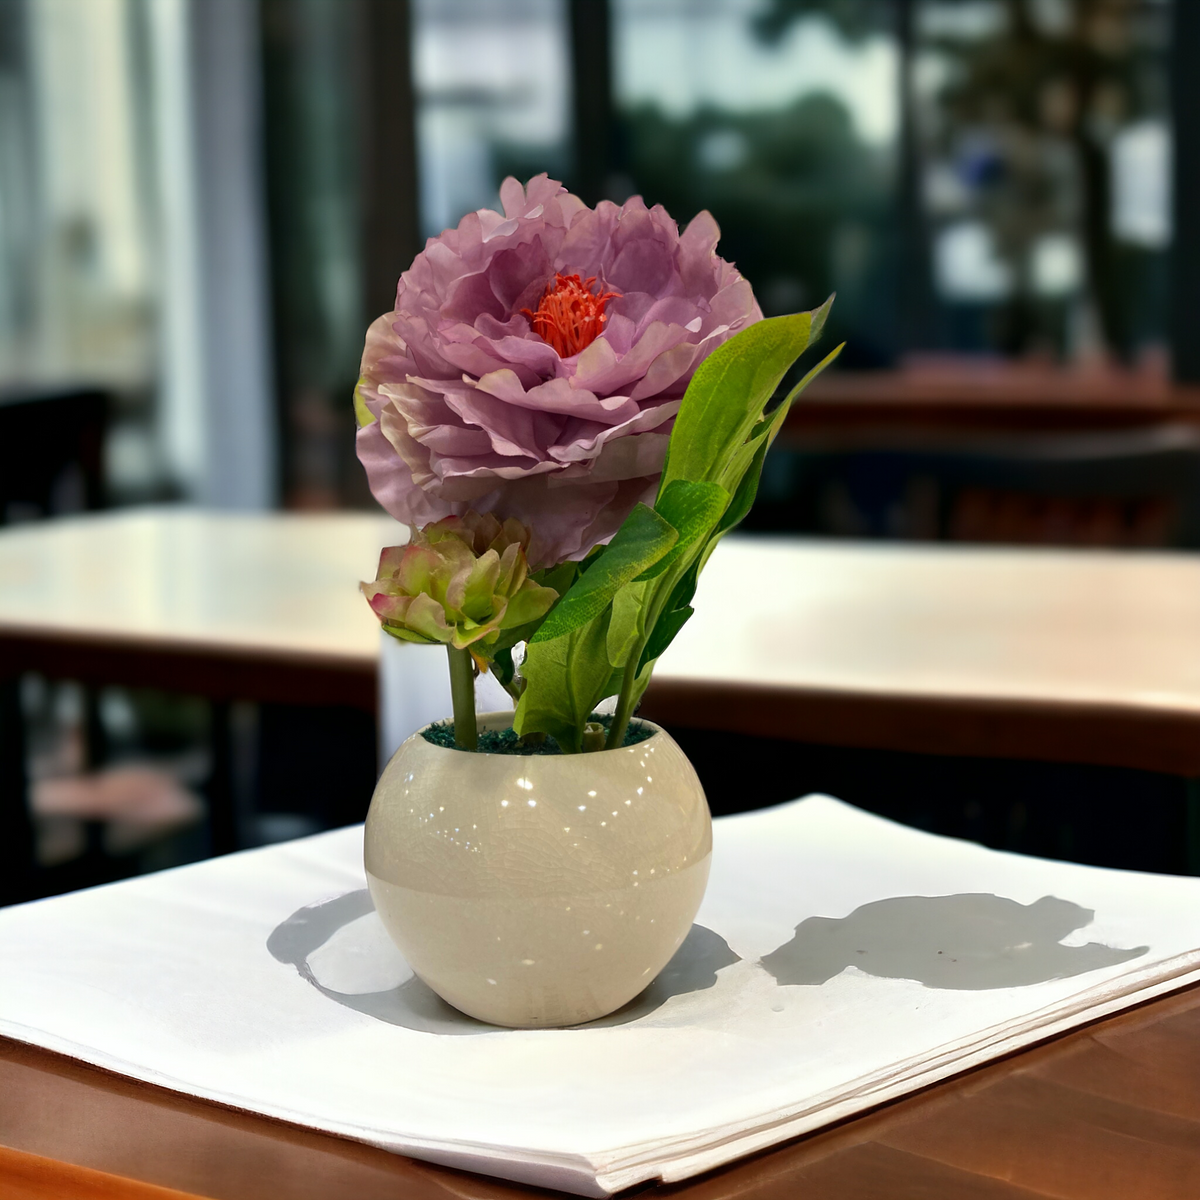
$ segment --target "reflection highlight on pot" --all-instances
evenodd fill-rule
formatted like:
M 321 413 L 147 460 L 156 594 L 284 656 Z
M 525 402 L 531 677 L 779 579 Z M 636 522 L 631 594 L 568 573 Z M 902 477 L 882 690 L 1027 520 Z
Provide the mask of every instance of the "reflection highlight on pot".
M 506 1031 L 464 1015 L 440 998 L 414 975 L 387 935 L 375 913 L 368 890 L 360 889 L 321 903 L 300 908 L 272 931 L 266 947 L 277 961 L 294 966 L 301 977 L 326 998 L 342 1006 L 384 1022 L 421 1032 L 455 1036 L 500 1033 Z M 715 987 L 718 971 L 741 961 L 719 934 L 695 924 L 668 965 L 641 994 L 617 1012 L 576 1029 L 601 1028 L 629 1024 L 653 1013 L 672 998 Z

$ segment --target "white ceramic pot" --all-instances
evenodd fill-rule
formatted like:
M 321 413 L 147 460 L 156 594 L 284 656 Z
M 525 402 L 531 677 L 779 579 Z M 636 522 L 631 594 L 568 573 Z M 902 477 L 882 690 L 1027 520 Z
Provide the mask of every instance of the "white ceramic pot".
M 579 1024 L 611 1013 L 638 995 L 665 966 L 687 935 L 704 894 L 711 860 L 711 819 L 699 778 L 678 745 L 656 725 L 651 737 L 633 746 L 578 755 L 524 756 L 482 754 L 438 747 L 416 733 L 400 747 L 380 777 L 367 817 L 364 855 L 369 889 L 382 922 L 415 973 L 447 1002 L 475 1018 L 499 1025 L 528 1028 Z M 512 713 L 482 715 L 480 728 L 507 728 Z

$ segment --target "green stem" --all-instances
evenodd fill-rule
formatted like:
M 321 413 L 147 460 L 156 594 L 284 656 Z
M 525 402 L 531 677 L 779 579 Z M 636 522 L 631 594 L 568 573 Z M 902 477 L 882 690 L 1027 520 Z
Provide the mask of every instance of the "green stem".
M 447 645 L 450 674 L 456 744 L 459 748 L 470 751 L 477 750 L 478 740 L 475 706 L 475 680 L 474 667 L 470 652 L 466 649 L 459 650 Z
M 605 749 L 619 748 L 623 743 L 634 704 L 634 693 L 642 648 L 640 644 L 633 648 L 626 666 L 612 724 L 609 731 Z

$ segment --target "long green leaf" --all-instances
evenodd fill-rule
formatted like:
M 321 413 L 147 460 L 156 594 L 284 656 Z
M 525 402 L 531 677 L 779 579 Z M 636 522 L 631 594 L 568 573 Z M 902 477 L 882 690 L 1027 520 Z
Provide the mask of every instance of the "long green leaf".
M 527 685 L 518 704 L 514 718 L 514 729 L 521 736 L 535 732 L 547 733 L 555 737 L 564 751 L 572 753 L 581 751 L 583 728 L 597 703 L 607 695 L 612 695 L 618 683 L 607 657 L 607 638 L 610 614 L 607 608 L 590 622 L 552 640 L 529 642 L 521 670 Z
M 627 518 L 605 550 L 578 578 L 554 608 L 533 638 L 531 645 L 559 638 L 587 624 L 606 609 L 617 590 L 663 557 L 677 541 L 678 533 L 671 524 L 653 510 L 639 503 Z
M 649 609 L 649 598 L 656 584 L 651 580 L 640 579 L 627 584 L 616 592 L 612 601 L 612 613 L 607 638 L 607 657 L 615 670 L 623 668 L 630 654 L 646 635 L 644 625 Z
M 715 531 L 713 543 L 741 522 L 748 514 L 756 497 L 765 457 L 783 425 L 792 404 L 812 380 L 838 357 L 845 343 L 837 347 L 806 374 L 784 400 L 754 432 L 750 445 L 754 452 L 750 462 L 744 469 L 732 498 Z M 701 568 L 705 564 L 713 549 L 711 543 L 702 555 Z
M 821 329 L 833 297 L 818 310 L 759 321 L 718 348 L 702 363 L 691 380 L 675 422 L 659 491 L 660 498 L 673 480 L 719 480 L 731 451 L 745 441 L 788 369 L 811 342 L 814 327 Z
M 637 578 L 644 580 L 655 578 L 674 565 L 691 550 L 695 543 L 709 534 L 721 518 L 730 500 L 729 493 L 717 483 L 705 481 L 674 480 L 663 492 L 655 505 L 655 511 L 678 531 L 678 539 L 667 553 Z
M 686 606 L 663 614 L 658 620 L 639 661 L 639 671 L 659 658 L 695 611 L 692 607 Z

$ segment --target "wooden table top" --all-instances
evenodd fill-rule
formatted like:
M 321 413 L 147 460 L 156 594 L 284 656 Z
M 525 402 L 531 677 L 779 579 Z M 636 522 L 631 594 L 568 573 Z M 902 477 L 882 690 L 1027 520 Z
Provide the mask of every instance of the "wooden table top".
M 305 514 L 204 512 L 179 506 L 96 514 L 18 526 L 0 531 L 0 654 L 19 667 L 34 667 L 95 683 L 116 683 L 193 690 L 215 698 L 348 703 L 374 709 L 379 626 L 357 590 L 358 580 L 374 576 L 381 546 L 403 540 L 404 528 L 385 516 L 353 513 Z
M 716 551 L 700 582 L 694 615 L 661 661 L 644 711 L 665 721 L 815 742 L 928 752 L 1053 759 L 1200 774 L 1200 557 L 1176 553 L 1030 549 L 746 538 L 728 540 Z
M 378 624 L 356 589 L 358 580 L 374 576 L 381 546 L 404 539 L 403 527 L 386 517 L 354 513 L 234 513 L 167 507 L 125 510 L 18 525 L 0 531 L 0 628 L 9 631 L 135 640 L 363 660 L 376 654 Z
M 644 711 L 669 722 L 827 743 L 932 752 L 1061 759 L 1200 775 L 1200 557 L 1184 554 L 734 538 L 722 543 L 701 579 L 695 615 L 660 662 Z M 375 705 L 379 631 L 355 584 L 373 572 L 380 547 L 403 533 L 387 518 L 363 514 L 225 514 L 168 508 L 94 515 L 0 531 L 0 666 L 41 668 L 94 682 L 142 683 L 234 698 Z
M 1138 1200 L 1194 1200 L 1200 1193 L 1200 986 L 1194 986 L 950 1080 L 856 1118 L 684 1183 L 643 1188 L 638 1197 L 689 1200 L 916 1200 L 949 1196 L 959 1200 Z M 0 1146 L 0 1194 L 20 1200 L 59 1200 L 64 1196 L 129 1200 L 168 1200 L 167 1188 L 219 1200 L 395 1200 L 510 1200 L 556 1194 L 426 1164 L 308 1130 L 224 1108 L 113 1075 L 45 1051 L 0 1038 Z

